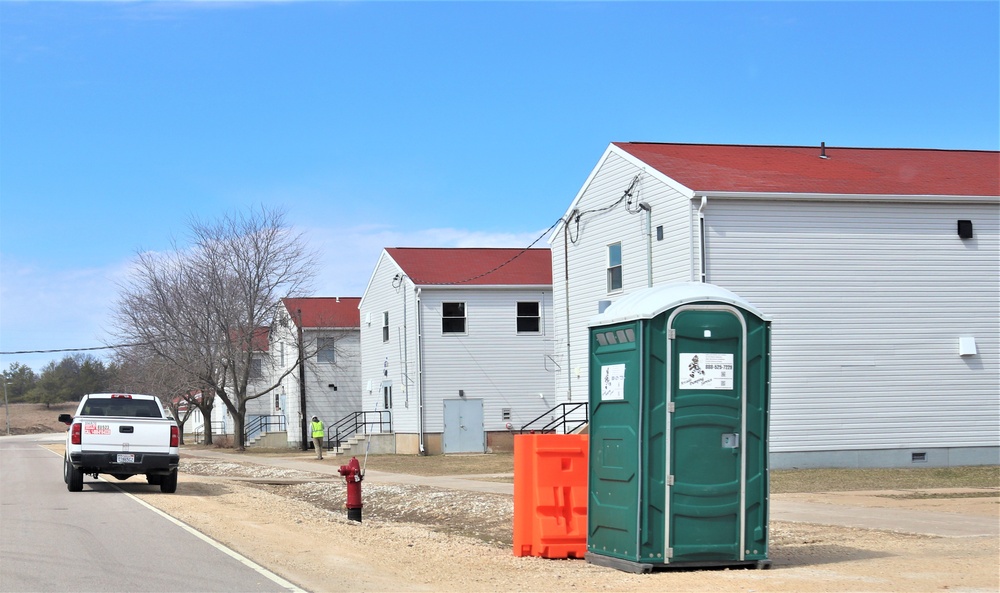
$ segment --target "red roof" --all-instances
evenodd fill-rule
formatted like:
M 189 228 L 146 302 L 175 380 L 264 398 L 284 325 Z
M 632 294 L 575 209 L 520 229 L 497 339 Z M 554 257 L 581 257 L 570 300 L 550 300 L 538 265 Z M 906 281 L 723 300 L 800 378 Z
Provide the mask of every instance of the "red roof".
M 616 146 L 697 193 L 726 192 L 861 195 L 929 195 L 1000 196 L 1000 151 L 857 148 L 824 147 L 827 158 L 821 158 L 821 147 L 633 143 L 612 143 Z
M 360 297 L 304 297 L 302 298 L 284 298 L 282 301 L 294 323 L 298 324 L 298 311 L 301 310 L 302 328 L 360 328 L 360 312 L 358 308 L 360 301 Z
M 249 341 L 249 345 L 253 351 L 262 352 L 267 352 L 269 344 L 269 327 L 258 327 L 253 330 Z M 241 336 L 241 330 L 237 329 L 230 330 L 230 339 L 245 352 L 248 345 L 246 338 Z
M 385 248 L 387 252 L 415 285 L 544 285 L 552 285 L 551 250 L 545 249 L 488 248 Z

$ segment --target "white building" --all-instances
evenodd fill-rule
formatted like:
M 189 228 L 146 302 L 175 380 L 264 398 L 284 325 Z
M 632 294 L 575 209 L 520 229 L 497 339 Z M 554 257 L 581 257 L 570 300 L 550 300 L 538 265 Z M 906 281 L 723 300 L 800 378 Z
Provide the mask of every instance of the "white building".
M 566 222 L 551 238 L 556 359 L 560 367 L 555 386 L 558 401 L 587 401 L 587 325 L 602 301 L 613 301 L 639 288 L 681 280 L 708 281 L 744 297 L 772 320 L 772 385 L 770 446 L 772 467 L 957 465 L 999 463 L 1000 451 L 1000 365 L 998 359 L 1000 316 L 1000 152 L 982 151 L 614 143 L 608 147 L 566 212 Z
M 548 249 L 473 249 L 389 248 L 383 250 L 360 302 L 363 399 L 365 411 L 390 411 L 396 453 L 448 453 L 511 449 L 513 430 L 544 414 L 557 403 L 553 395 L 554 365 L 552 358 L 552 292 L 551 257 Z
M 295 448 L 312 443 L 307 424 L 312 415 L 318 416 L 328 428 L 361 410 L 359 297 L 311 297 L 306 298 L 285 298 L 269 333 L 268 355 L 262 366 L 260 380 L 254 383 L 257 388 L 279 384 L 277 388 L 260 398 L 248 402 L 247 415 L 248 429 L 255 419 L 264 418 L 270 427 L 267 432 L 278 430 L 277 418 L 281 418 L 287 434 L 287 446 Z M 298 368 L 293 368 L 299 356 L 300 346 L 305 363 Z

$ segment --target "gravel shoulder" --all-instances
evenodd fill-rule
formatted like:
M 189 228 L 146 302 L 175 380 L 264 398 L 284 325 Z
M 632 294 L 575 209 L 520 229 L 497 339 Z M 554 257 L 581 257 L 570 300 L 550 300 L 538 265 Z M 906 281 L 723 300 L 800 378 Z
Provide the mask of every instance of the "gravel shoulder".
M 117 483 L 124 489 L 309 591 L 700 591 L 838 592 L 843 591 L 933 591 L 996 592 L 1000 587 L 1000 542 L 997 537 L 943 537 L 804 522 L 771 521 L 771 570 L 666 570 L 647 575 L 634 575 L 588 564 L 584 561 L 514 557 L 511 550 L 513 501 L 511 496 L 386 483 L 364 483 L 364 520 L 361 524 L 346 520 L 344 484 L 328 475 L 244 462 L 184 457 L 178 493 L 163 495 L 136 479 Z M 997 522 L 1000 506 L 996 491 L 968 491 L 972 496 L 934 498 L 940 493 L 924 492 L 924 497 L 908 498 L 900 490 L 857 493 L 814 493 L 800 497 L 823 503 L 930 509 Z
M 220 459 L 202 459 L 184 455 L 177 494 L 163 494 L 140 478 L 111 482 L 310 592 L 341 591 L 625 591 L 864 592 L 869 591 L 994 593 L 1000 589 L 1000 539 L 996 536 L 941 536 L 873 528 L 860 516 L 858 526 L 829 525 L 812 511 L 797 519 L 770 522 L 772 570 L 666 570 L 647 575 L 633 575 L 579 561 L 514 557 L 511 549 L 513 504 L 511 495 L 440 488 L 414 483 L 392 483 L 374 479 L 377 472 L 403 471 L 398 464 L 431 464 L 429 459 L 391 459 L 369 464 L 372 479 L 364 481 L 364 523 L 346 520 L 345 487 L 338 475 L 308 470 L 322 462 L 327 472 L 345 461 L 337 458 L 315 463 L 306 453 L 293 456 L 295 468 L 275 467 L 290 457 L 287 451 L 261 454 L 274 459 L 249 464 L 245 456 L 226 454 Z M 772 498 L 772 509 L 797 504 L 855 509 L 886 516 L 894 510 L 915 510 L 948 522 L 978 521 L 994 530 L 1000 522 L 1000 490 L 995 467 L 966 488 L 940 489 L 892 481 L 874 471 L 863 492 L 842 492 L 836 472 L 783 474 Z M 481 484 L 509 482 L 509 462 L 494 455 L 476 459 L 449 456 L 434 460 L 438 469 L 419 467 L 421 475 L 487 474 L 474 478 Z M 60 432 L 66 429 L 54 420 L 62 409 L 26 404 L 11 405 L 12 434 Z M 804 480 L 805 486 L 786 488 L 785 481 Z M 61 455 L 61 444 L 49 447 Z

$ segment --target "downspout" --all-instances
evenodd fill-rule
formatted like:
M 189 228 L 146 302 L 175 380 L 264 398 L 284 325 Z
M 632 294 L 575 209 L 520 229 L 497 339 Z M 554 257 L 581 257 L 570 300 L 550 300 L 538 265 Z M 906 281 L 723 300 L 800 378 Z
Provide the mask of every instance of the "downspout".
M 706 225 L 704 211 L 707 205 L 707 196 L 703 195 L 701 199 L 701 203 L 698 211 L 699 219 L 700 260 L 700 281 L 703 283 L 707 282 L 707 243 L 705 233 Z
M 307 427 L 308 419 L 306 413 L 306 393 L 304 363 L 304 347 L 301 309 L 297 309 L 296 313 L 298 318 L 297 329 L 299 373 L 300 403 L 302 450 L 304 451 L 309 449 L 309 441 Z
M 407 297 L 404 284 L 407 276 L 403 275 L 400 280 L 401 284 L 401 291 L 403 298 L 404 320 L 403 328 L 404 348 L 403 354 L 404 362 L 402 381 L 405 395 L 404 407 L 408 408 L 409 402 L 409 378 L 408 355 L 408 340 Z
M 420 297 L 421 289 L 415 286 L 415 322 L 417 330 L 416 349 L 417 393 L 418 417 L 418 432 L 419 454 L 426 455 L 424 440 L 424 416 L 422 390 L 422 353 L 421 349 L 422 335 L 422 328 L 420 316 Z
M 567 401 L 572 401 L 572 380 L 571 347 L 569 289 L 568 258 L 568 235 L 569 231 L 568 227 L 569 221 L 575 213 L 575 210 L 566 220 L 563 227 L 564 241 L 564 291 L 566 338 L 566 361 L 567 383 Z
M 647 250 L 647 287 L 653 287 L 652 255 L 652 243 L 651 220 L 651 206 L 645 202 L 640 202 L 639 207 L 646 212 L 646 228 Z

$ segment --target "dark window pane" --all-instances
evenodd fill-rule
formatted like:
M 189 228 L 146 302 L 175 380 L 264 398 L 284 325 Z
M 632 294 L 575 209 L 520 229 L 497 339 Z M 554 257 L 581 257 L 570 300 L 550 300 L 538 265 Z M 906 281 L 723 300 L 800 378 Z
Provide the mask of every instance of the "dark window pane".
M 537 318 L 517 318 L 517 332 L 540 332 L 540 320 Z
M 465 320 L 465 302 L 446 302 L 442 304 L 442 331 L 445 333 L 465 333 L 466 329 Z
M 517 302 L 517 332 L 536 333 L 540 331 L 540 304 L 537 302 Z
M 622 287 L 622 266 L 617 266 L 608 269 L 608 291 L 620 290 Z
M 331 338 L 319 338 L 318 341 L 317 362 L 326 363 L 335 363 L 335 340 Z

